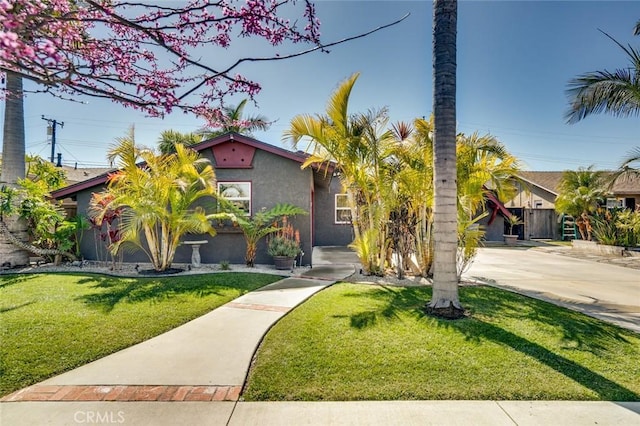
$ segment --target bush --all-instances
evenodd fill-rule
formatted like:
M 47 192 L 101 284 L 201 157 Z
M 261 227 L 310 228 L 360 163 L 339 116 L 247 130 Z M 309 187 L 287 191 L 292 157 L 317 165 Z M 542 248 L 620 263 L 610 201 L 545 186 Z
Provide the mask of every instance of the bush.
M 611 245 L 627 247 L 636 247 L 640 241 L 640 211 L 634 211 L 613 209 L 615 210 L 609 210 L 594 216 L 593 225 L 593 233 L 599 243 L 606 245 Z
M 283 226 L 274 234 L 270 237 L 268 245 L 268 253 L 272 256 L 281 256 L 295 258 L 301 252 L 299 231 L 295 230 L 291 224 L 287 223 L 286 216 L 283 220 Z

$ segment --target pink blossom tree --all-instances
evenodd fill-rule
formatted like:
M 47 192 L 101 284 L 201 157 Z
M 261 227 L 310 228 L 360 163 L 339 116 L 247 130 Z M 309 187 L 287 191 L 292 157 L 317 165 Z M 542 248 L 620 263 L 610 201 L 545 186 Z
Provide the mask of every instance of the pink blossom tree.
M 358 35 L 324 45 L 320 41 L 319 23 L 313 3 L 309 0 L 192 0 L 150 2 L 141 0 L 0 0 L 0 72 L 7 80 L 6 88 L 0 88 L 0 98 L 6 98 L 5 121 L 3 144 L 4 166 L 0 180 L 12 186 L 24 173 L 24 132 L 22 102 L 23 90 L 22 79 L 37 83 L 33 91 L 47 93 L 64 99 L 75 100 L 84 96 L 108 99 L 152 116 L 162 116 L 176 110 L 198 115 L 214 127 L 222 120 L 222 108 L 226 97 L 238 93 L 253 100 L 261 85 L 237 72 L 242 63 L 280 60 L 302 55 L 366 35 L 395 24 L 403 19 Z M 289 48 L 297 43 L 306 46 L 297 52 L 280 54 L 275 51 L 269 56 L 233 58 L 229 51 L 233 41 L 241 38 L 259 38 L 275 48 Z
M 177 109 L 194 113 L 214 123 L 221 109 L 210 106 L 221 103 L 225 96 L 241 92 L 252 98 L 260 91 L 260 84 L 234 72 L 242 62 L 273 60 L 287 57 L 275 53 L 271 56 L 233 59 L 226 65 L 220 65 L 230 56 L 227 52 L 234 39 L 250 37 L 263 39 L 273 46 L 303 43 L 311 46 L 311 50 L 321 49 L 319 26 L 313 3 L 309 1 L 248 0 L 242 2 L 230 0 L 191 0 L 187 2 L 132 2 L 109 0 L 0 0 L 0 70 L 14 73 L 23 78 L 38 83 L 38 91 L 69 99 L 82 95 L 109 99 L 153 116 L 161 116 Z M 291 20 L 278 15 L 296 14 L 299 19 Z

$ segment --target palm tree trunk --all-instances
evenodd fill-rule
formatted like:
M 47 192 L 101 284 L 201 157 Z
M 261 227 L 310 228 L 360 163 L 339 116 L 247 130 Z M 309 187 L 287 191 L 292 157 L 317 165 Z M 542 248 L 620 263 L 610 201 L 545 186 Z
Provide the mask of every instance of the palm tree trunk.
M 434 5 L 433 53 L 434 85 L 434 199 L 434 230 L 435 256 L 432 300 L 427 304 L 427 312 L 434 315 L 459 318 L 465 313 L 459 302 L 456 260 L 457 248 L 457 207 L 456 158 L 456 58 L 457 0 L 435 0 Z
M 3 152 L 2 170 L 0 178 L 0 184 L 16 188 L 18 180 L 25 178 L 25 140 L 23 94 L 22 79 L 20 75 L 7 70 L 6 75 L 6 89 L 8 94 L 5 105 L 3 140 Z M 5 236 L 0 235 L 0 257 L 3 265 L 7 265 L 13 267 L 27 265 L 29 261 L 29 252 L 10 243 Z M 3 220 L 11 232 L 24 243 L 28 242 L 27 225 L 25 221 L 15 217 L 9 218 L 5 217 Z

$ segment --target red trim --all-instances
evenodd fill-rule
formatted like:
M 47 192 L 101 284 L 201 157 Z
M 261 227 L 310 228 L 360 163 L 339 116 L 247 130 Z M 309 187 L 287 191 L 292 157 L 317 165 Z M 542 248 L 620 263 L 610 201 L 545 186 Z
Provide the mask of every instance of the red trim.
M 493 205 L 493 211 L 489 220 L 488 225 L 491 225 L 497 216 L 498 212 L 502 214 L 506 219 L 512 216 L 512 212 L 509 212 L 502 202 L 501 203 L 492 191 L 485 191 L 485 196 L 489 202 Z

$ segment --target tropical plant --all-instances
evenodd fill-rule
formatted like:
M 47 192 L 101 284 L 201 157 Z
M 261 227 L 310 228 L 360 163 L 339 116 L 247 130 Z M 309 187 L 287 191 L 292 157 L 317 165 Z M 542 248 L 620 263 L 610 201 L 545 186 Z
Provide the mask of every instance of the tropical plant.
M 162 154 L 170 154 L 175 152 L 175 145 L 180 144 L 187 146 L 194 145 L 202 141 L 202 136 L 195 133 L 182 133 L 171 129 L 162 131 L 158 140 L 158 148 Z
M 385 235 L 390 212 L 387 204 L 384 200 L 391 194 L 392 188 L 389 184 L 386 160 L 393 154 L 395 145 L 394 137 L 391 131 L 385 129 L 388 119 L 386 109 L 371 110 L 364 114 L 349 114 L 348 109 L 349 97 L 359 74 L 355 73 L 339 85 L 330 98 L 324 115 L 313 116 L 306 114 L 294 117 L 284 135 L 297 149 L 302 142 L 308 143 L 305 149 L 310 155 L 302 166 L 323 165 L 327 173 L 331 171 L 338 175 L 349 202 L 355 238 L 351 246 L 357 252 L 366 273 L 380 275 L 384 273 L 386 254 L 389 242 Z
M 458 244 L 456 164 L 456 42 L 457 20 L 457 0 L 434 0 L 433 41 L 434 91 L 433 95 L 434 129 L 434 250 L 435 254 L 432 299 L 426 304 L 426 311 L 433 315 L 457 318 L 463 316 L 464 310 L 459 300 L 456 258 Z
M 109 151 L 109 159 L 116 162 L 119 170 L 108 177 L 108 185 L 104 192 L 110 197 L 110 201 L 101 206 L 93 204 L 91 208 L 95 223 L 101 224 L 106 212 L 122 209 L 119 223 L 121 238 L 110 246 L 111 253 L 116 253 L 122 248 L 142 249 L 149 258 L 155 270 L 163 271 L 171 267 L 175 253 L 182 237 L 188 233 L 207 233 L 213 237 L 216 233 L 210 221 L 219 218 L 228 218 L 227 214 L 207 214 L 203 207 L 195 205 L 196 201 L 217 196 L 214 170 L 209 161 L 199 157 L 197 153 L 180 144 L 176 144 L 176 153 L 167 155 L 158 155 L 152 150 L 136 146 L 133 128 L 127 135 L 117 139 L 117 144 Z M 139 159 L 144 163 L 138 164 Z
M 489 214 L 486 212 L 470 220 L 466 216 L 458 217 L 458 247 L 456 260 L 457 266 L 457 273 L 458 281 L 460 281 L 463 273 L 467 271 L 476 255 L 485 233 L 480 227 L 478 222 Z
M 301 252 L 300 239 L 299 231 L 295 230 L 292 224 L 287 220 L 286 216 L 283 217 L 281 226 L 277 227 L 277 231 L 270 236 L 268 240 L 268 254 L 275 257 L 279 256 L 282 257 L 293 258 L 297 257 Z
M 614 209 L 601 212 L 593 216 L 593 234 L 596 240 L 601 244 L 635 248 L 640 242 L 640 211 L 635 211 Z
M 569 98 L 570 105 L 565 117 L 568 123 L 575 123 L 594 113 L 606 113 L 620 117 L 626 117 L 640 114 L 640 51 L 630 46 L 624 46 L 608 34 L 602 32 L 624 51 L 630 62 L 629 67 L 617 69 L 613 71 L 604 70 L 585 73 L 571 80 L 568 85 L 567 94 Z
M 631 179 L 635 178 L 636 179 L 640 179 L 640 147 L 636 147 L 629 151 L 629 152 L 622 162 L 618 168 L 612 175 L 610 183 L 610 187 L 613 187 L 616 181 L 620 180 Z
M 457 187 L 459 208 L 471 218 L 485 210 L 487 194 L 490 190 L 499 200 L 507 200 L 513 197 L 517 191 L 516 184 L 513 177 L 517 175 L 520 170 L 520 164 L 518 159 L 509 153 L 505 146 L 494 137 L 488 134 L 481 136 L 477 132 L 471 135 L 459 134 L 457 138 Z
M 574 217 L 578 229 L 583 240 L 591 240 L 591 233 L 592 227 L 591 220 L 591 216 L 605 199 L 607 194 L 605 181 L 603 173 L 598 171 L 593 171 L 593 165 L 586 168 L 580 168 L 576 171 L 565 171 L 562 176 L 558 189 L 559 193 L 556 199 L 555 210 L 561 214 L 568 214 Z
M 592 114 L 605 113 L 619 117 L 640 116 L 640 51 L 630 45 L 625 46 L 603 31 L 603 34 L 613 41 L 626 55 L 629 61 L 629 66 L 611 71 L 606 70 L 590 72 L 570 80 L 567 91 L 570 105 L 565 117 L 568 123 L 575 123 Z M 612 177 L 612 183 L 621 177 L 640 174 L 639 169 L 630 166 L 640 160 L 640 147 L 636 147 L 627 156 Z M 640 35 L 640 21 L 634 28 L 634 35 Z
M 72 259 L 76 257 L 68 251 L 75 245 L 76 222 L 67 221 L 65 213 L 59 202 L 52 200 L 50 196 L 50 192 L 65 185 L 65 172 L 37 156 L 26 156 L 26 171 L 27 177 L 17 180 L 15 188 L 6 187 L 2 192 L 0 207 L 1 215 L 0 220 L 6 220 L 8 216 L 14 215 L 24 222 L 30 238 L 30 243 L 14 239 L 14 243 L 25 250 L 45 257 L 59 255 L 64 255 Z
M 226 202 L 223 198 L 219 198 L 222 210 L 233 215 L 233 221 L 238 224 L 244 235 L 246 246 L 245 261 L 247 266 L 252 267 L 254 266 L 259 241 L 266 236 L 274 233 L 280 231 L 279 223 L 287 217 L 292 217 L 296 215 L 305 215 L 308 213 L 300 207 L 289 204 L 278 204 L 269 210 L 263 209 L 256 213 L 250 217 L 246 216 L 231 203 Z
M 106 262 L 109 255 L 112 264 L 111 268 L 114 270 L 118 269 L 122 261 L 122 252 L 119 250 L 111 250 L 117 242 L 121 239 L 121 235 L 118 222 L 124 208 L 122 206 L 114 208 L 109 207 L 115 196 L 105 191 L 98 193 L 93 193 L 90 201 L 89 218 L 90 228 L 93 229 L 96 259 Z
M 512 214 L 506 218 L 509 226 L 509 235 L 514 235 L 513 230 L 514 226 L 517 226 L 525 224 L 524 223 L 519 216 L 515 215 L 516 214 Z
M 201 128 L 196 133 L 204 139 L 210 139 L 228 133 L 237 133 L 252 136 L 254 131 L 267 131 L 271 124 L 267 118 L 261 115 L 255 115 L 243 117 L 244 109 L 247 103 L 248 99 L 244 99 L 236 106 L 232 105 L 224 106 L 214 115 L 215 119 L 212 120 L 215 125 Z

